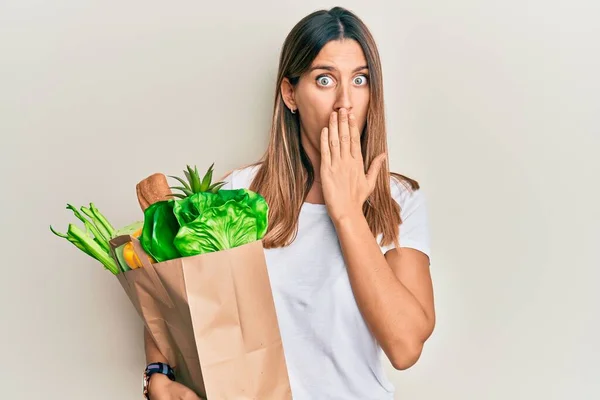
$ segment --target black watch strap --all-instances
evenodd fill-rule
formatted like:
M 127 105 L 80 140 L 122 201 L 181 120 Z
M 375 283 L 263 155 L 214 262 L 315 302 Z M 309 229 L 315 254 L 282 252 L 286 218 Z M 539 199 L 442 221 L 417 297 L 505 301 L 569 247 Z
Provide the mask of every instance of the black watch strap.
M 175 381 L 175 375 L 173 369 L 167 364 L 158 362 L 156 363 L 152 363 L 147 366 L 144 372 L 143 387 L 143 395 L 144 399 L 149 400 L 149 393 L 148 395 L 150 377 L 156 373 L 160 373 L 166 375 L 170 380 Z
M 152 363 L 147 366 L 145 372 L 148 378 L 155 373 L 161 373 L 167 376 L 170 380 L 175 381 L 175 376 L 174 371 L 171 366 L 165 363 L 159 362 L 155 362 L 157 363 Z

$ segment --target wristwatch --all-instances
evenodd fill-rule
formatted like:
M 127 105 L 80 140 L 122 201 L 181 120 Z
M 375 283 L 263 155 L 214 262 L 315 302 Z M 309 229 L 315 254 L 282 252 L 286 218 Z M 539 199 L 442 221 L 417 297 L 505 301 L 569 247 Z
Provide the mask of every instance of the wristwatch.
M 149 364 L 145 369 L 143 376 L 143 395 L 145 400 L 149 400 L 148 389 L 151 376 L 155 373 L 160 373 L 166 375 L 169 379 L 173 381 L 175 380 L 175 376 L 173 368 L 169 365 L 165 363 L 159 362 Z

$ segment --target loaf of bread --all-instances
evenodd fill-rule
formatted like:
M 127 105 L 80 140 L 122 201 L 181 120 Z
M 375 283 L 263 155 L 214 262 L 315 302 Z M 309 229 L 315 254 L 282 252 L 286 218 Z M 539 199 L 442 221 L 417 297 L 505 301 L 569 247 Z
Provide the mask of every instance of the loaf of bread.
M 172 198 L 172 192 L 170 188 L 165 175 L 160 173 L 155 173 L 141 181 L 136 186 L 136 190 L 139 204 L 144 212 L 150 205 L 160 201 L 167 200 Z

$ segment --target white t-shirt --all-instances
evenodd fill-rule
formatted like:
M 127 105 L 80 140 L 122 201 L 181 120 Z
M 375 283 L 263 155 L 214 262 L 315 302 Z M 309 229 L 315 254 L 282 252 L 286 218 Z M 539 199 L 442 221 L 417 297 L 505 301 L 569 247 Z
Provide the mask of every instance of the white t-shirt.
M 335 229 L 324 205 L 304 203 L 299 218 L 298 234 L 294 242 L 285 248 L 264 249 L 284 350 L 294 400 L 389 400 L 394 398 L 394 387 L 386 376 L 381 357 L 385 355 L 367 327 L 356 303 Z M 393 198 L 399 203 L 403 222 L 400 226 L 399 245 L 416 249 L 430 255 L 427 215 L 423 196 L 420 190 L 412 192 L 392 178 L 391 189 Z M 229 182 L 222 189 L 248 188 L 260 166 L 253 166 L 235 170 L 222 180 Z M 381 248 L 383 253 L 393 248 L 392 244 Z

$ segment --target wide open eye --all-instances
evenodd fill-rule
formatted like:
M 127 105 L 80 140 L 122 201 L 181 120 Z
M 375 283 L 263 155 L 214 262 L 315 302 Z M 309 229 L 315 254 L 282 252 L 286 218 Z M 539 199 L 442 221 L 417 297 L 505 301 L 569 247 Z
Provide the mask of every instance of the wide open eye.
M 324 87 L 328 87 L 332 85 L 333 84 L 333 80 L 330 76 L 326 75 L 322 75 L 316 78 L 316 80 L 318 85 Z
M 354 84 L 358 85 L 359 86 L 363 86 L 367 84 L 368 83 L 368 79 L 367 75 L 360 75 L 354 78 Z

